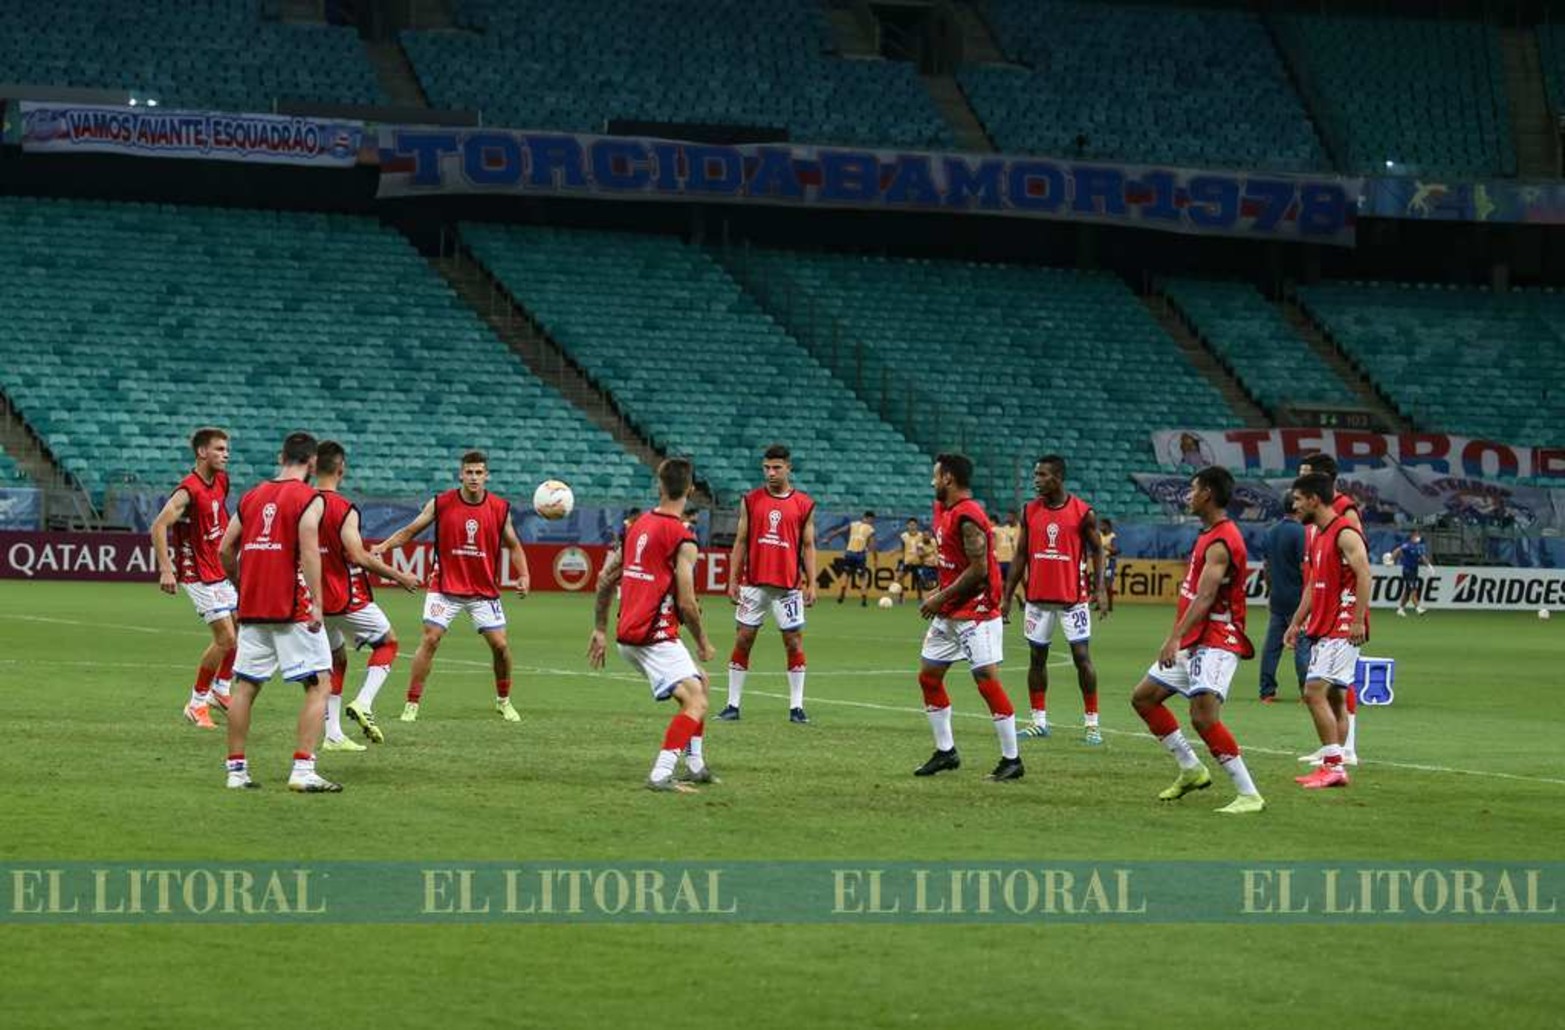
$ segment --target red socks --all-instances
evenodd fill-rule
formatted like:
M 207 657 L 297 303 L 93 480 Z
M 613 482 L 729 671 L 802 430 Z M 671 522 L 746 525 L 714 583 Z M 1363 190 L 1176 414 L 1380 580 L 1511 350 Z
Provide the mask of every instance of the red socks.
M 209 692 L 211 684 L 215 676 L 214 672 L 204 667 L 198 667 L 198 671 L 195 684 L 195 692 L 198 694 L 205 694 Z
M 373 667 L 386 667 L 393 664 L 398 653 L 398 644 L 394 641 L 389 641 L 375 646 L 372 651 L 367 664 Z
M 347 663 L 346 656 L 333 658 L 330 674 L 330 693 L 334 696 L 341 696 L 343 688 Z
M 1179 731 L 1179 724 L 1177 719 L 1171 711 L 1161 703 L 1149 709 L 1138 711 L 1152 734 L 1160 740 L 1168 735 Z
M 951 703 L 942 680 L 921 672 L 918 677 L 918 681 L 923 693 L 926 709 L 935 710 L 949 708 Z
M 219 680 L 226 682 L 232 679 L 234 665 L 237 652 L 237 648 L 230 648 L 224 653 L 221 664 L 216 677 Z
M 1220 764 L 1241 754 L 1240 748 L 1232 734 L 1225 725 L 1219 721 L 1200 734 L 1213 755 Z
M 732 651 L 730 657 L 729 666 L 731 669 L 744 670 L 748 670 L 749 658 L 748 653 L 740 650 L 736 646 Z
M 797 672 L 804 671 L 806 667 L 805 653 L 801 650 L 795 651 L 791 651 L 787 653 L 787 667 L 789 672 Z
M 511 689 L 511 679 L 496 679 L 496 693 L 498 698 L 509 698 Z
M 1002 718 L 1014 715 L 1014 709 L 1000 681 L 996 679 L 988 679 L 978 683 L 977 688 L 985 701 L 994 717 Z
M 424 689 L 424 683 L 420 680 L 412 680 L 407 691 L 406 700 L 411 703 L 419 703 Z
M 1046 690 L 1029 690 L 1030 707 L 1035 711 L 1046 711 Z
M 1346 688 L 1345 707 L 1347 715 L 1356 715 L 1357 703 L 1357 689 L 1355 685 L 1350 685 Z
M 662 745 L 664 750 L 675 751 L 681 751 L 687 747 L 692 737 L 699 735 L 703 724 L 698 722 L 680 712 L 675 715 L 668 725 Z
M 1084 712 L 1090 715 L 1095 715 L 1099 713 L 1098 696 L 1095 690 L 1094 692 L 1083 696 Z

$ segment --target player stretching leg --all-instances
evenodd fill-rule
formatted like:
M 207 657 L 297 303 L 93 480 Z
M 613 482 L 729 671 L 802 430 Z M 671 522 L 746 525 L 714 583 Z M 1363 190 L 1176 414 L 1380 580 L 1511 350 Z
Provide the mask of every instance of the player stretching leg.
M 1025 774 L 1017 743 L 1014 709 L 997 675 L 1003 651 L 1003 628 L 999 608 L 1000 575 L 992 544 L 992 527 L 984 511 L 971 496 L 972 461 L 963 455 L 943 454 L 936 458 L 932 483 L 935 493 L 933 526 L 939 554 L 938 589 L 922 602 L 919 614 L 932 622 L 924 638 L 918 679 L 935 742 L 935 752 L 913 775 L 926 777 L 961 765 L 954 743 L 951 704 L 943 682 L 949 666 L 959 659 L 967 662 L 978 689 L 990 709 L 1000 745 L 1001 760 L 987 778 L 994 781 L 1018 780 Z
M 1305 686 L 1305 699 L 1309 707 L 1322 748 L 1322 764 L 1312 773 L 1295 779 L 1307 789 L 1347 786 L 1342 726 L 1346 709 L 1345 694 L 1352 687 L 1360 646 L 1368 639 L 1371 580 L 1367 546 L 1361 532 L 1353 528 L 1332 506 L 1334 487 L 1330 477 L 1318 473 L 1300 477 L 1293 485 L 1295 503 L 1302 517 L 1315 527 L 1309 563 L 1311 575 L 1300 610 L 1305 613 L 1304 632 L 1313 642 Z M 1295 620 L 1285 635 L 1286 646 L 1298 646 L 1301 624 Z
M 421 642 L 413 660 L 408 691 L 401 721 L 412 722 L 418 719 L 422 695 L 437 649 L 455 617 L 465 611 L 491 648 L 496 690 L 495 710 L 508 722 L 521 720 L 510 700 L 512 663 L 506 632 L 506 619 L 500 599 L 502 578 L 500 560 L 502 544 L 509 554 L 518 596 L 525 599 L 530 588 L 526 556 L 514 527 L 510 504 L 485 489 L 489 473 L 486 456 L 480 451 L 469 451 L 462 457 L 460 469 L 461 486 L 433 497 L 411 523 L 369 551 L 377 557 L 411 540 L 429 526 L 435 526 L 434 569 L 429 578 L 423 614 L 424 627 Z
M 769 611 L 781 633 L 787 660 L 790 722 L 803 724 L 809 721 L 804 709 L 806 663 L 802 640 L 806 609 L 816 602 L 816 547 L 812 498 L 791 486 L 791 454 L 786 446 L 777 443 L 766 450 L 761 464 L 766 485 L 747 494 L 741 506 L 731 558 L 729 598 L 737 606 L 735 643 L 730 657 L 727 704 L 717 717 L 726 721 L 738 721 L 743 688 L 756 635 Z
M 173 491 L 150 529 L 159 571 L 159 588 L 172 595 L 182 583 L 200 618 L 208 625 L 213 639 L 201 656 L 194 685 L 183 716 L 200 728 L 215 728 L 210 717 L 210 704 L 227 709 L 237 640 L 237 625 L 234 619 L 238 596 L 222 565 L 218 550 L 229 521 L 226 505 L 228 490 L 229 437 L 223 430 L 209 427 L 196 430 L 190 441 L 196 464 Z M 173 548 L 168 537 L 173 530 Z
M 390 672 L 398 651 L 398 641 L 388 619 L 376 602 L 365 569 L 396 582 L 411 592 L 420 585 L 416 576 L 396 569 L 366 551 L 360 532 L 360 512 L 339 490 L 347 474 L 347 455 L 342 445 L 334 441 L 321 441 L 317 451 L 316 483 L 325 504 L 319 533 L 322 565 L 324 610 L 332 661 L 323 751 L 364 751 L 364 746 L 348 739 L 342 730 L 342 692 L 347 665 L 346 638 L 351 637 L 356 648 L 371 647 L 362 688 L 346 710 L 372 743 L 383 743 L 384 735 L 373 716 L 373 701 Z
M 1025 506 L 1017 544 L 1020 560 L 1013 562 L 1003 590 L 1002 615 L 1008 621 L 1014 593 L 1026 580 L 1024 631 L 1030 647 L 1028 685 L 1033 721 L 1019 736 L 1041 738 L 1050 736 L 1046 707 L 1049 653 L 1056 626 L 1061 624 L 1071 652 L 1084 705 L 1084 743 L 1101 746 L 1096 673 L 1089 652 L 1092 615 L 1088 602 L 1088 586 L 1080 572 L 1084 559 L 1090 554 L 1092 604 L 1106 617 L 1103 553 L 1095 512 L 1086 502 L 1064 490 L 1065 460 L 1056 454 L 1039 458 L 1033 472 L 1037 498 Z
M 1229 815 L 1260 812 L 1266 807 L 1251 778 L 1237 743 L 1219 716 L 1239 660 L 1253 656 L 1253 648 L 1245 634 L 1247 557 L 1243 537 L 1224 511 L 1233 491 L 1233 477 L 1225 468 L 1206 467 L 1193 478 L 1189 506 L 1205 527 L 1196 542 L 1180 589 L 1175 626 L 1163 644 L 1157 659 L 1135 690 L 1131 704 L 1153 734 L 1174 757 L 1181 771 L 1175 782 L 1157 796 L 1168 802 L 1211 785 L 1211 776 L 1183 735 L 1177 719 L 1164 703 L 1176 693 L 1188 697 L 1191 722 L 1234 784 L 1238 797 L 1217 811 Z
M 1342 710 L 1338 713 L 1345 766 L 1356 766 L 1359 762 L 1356 746 L 1357 687 L 1350 683 L 1344 692 Z M 1326 475 L 1335 487 L 1339 474 L 1339 468 L 1335 458 L 1323 453 L 1315 453 L 1304 457 L 1299 466 L 1300 477 L 1316 473 Z M 1364 531 L 1358 505 L 1347 492 L 1336 491 L 1331 503 L 1333 509 L 1349 526 L 1362 535 Z M 1304 618 L 1302 610 L 1309 597 L 1308 585 L 1310 576 L 1309 559 L 1316 528 L 1306 519 L 1306 530 L 1304 579 L 1306 586 L 1293 620 L 1302 626 Z M 1325 748 L 1321 748 L 1309 754 L 1300 756 L 1299 760 L 1318 767 L 1324 763 Z M 1311 653 L 1314 641 L 1307 637 L 1301 637 L 1306 653 Z
M 627 531 L 623 546 L 608 557 L 596 591 L 595 624 L 588 644 L 589 667 L 601 669 L 605 661 L 607 616 L 617 586 L 621 599 L 615 635 L 621 656 L 647 678 L 654 701 L 677 700 L 680 710 L 671 720 L 645 786 L 654 791 L 694 792 L 690 783 L 717 783 L 705 760 L 703 742 L 708 699 L 708 680 L 679 638 L 680 624 L 688 625 L 696 639 L 699 660 L 708 662 L 716 653 L 704 629 L 694 584 L 694 568 L 698 555 L 697 540 L 682 518 L 693 483 L 693 469 L 689 460 L 676 458 L 663 461 L 657 470 L 661 495 L 655 509 L 638 517 Z M 674 775 L 682 753 L 687 767 L 683 782 Z
M 233 695 L 227 719 L 227 788 L 254 788 L 245 753 L 254 702 L 262 686 L 277 672 L 288 682 L 301 683 L 305 692 L 297 724 L 297 744 L 288 789 L 304 793 L 339 793 L 342 787 L 317 775 L 314 753 L 325 711 L 327 686 L 322 677 L 331 667 L 330 651 L 321 621 L 323 610 L 319 526 L 325 503 L 308 482 L 315 470 L 317 441 L 307 433 L 293 433 L 284 441 L 277 478 L 251 489 L 240 500 L 237 513 L 224 532 L 220 552 L 225 571 L 239 582 L 238 601 L 239 632 Z

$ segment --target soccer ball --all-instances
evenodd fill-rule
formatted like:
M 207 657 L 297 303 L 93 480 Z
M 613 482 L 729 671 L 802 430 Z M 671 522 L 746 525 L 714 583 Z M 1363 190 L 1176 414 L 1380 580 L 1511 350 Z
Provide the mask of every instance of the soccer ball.
M 899 595 L 903 592 L 903 586 L 899 583 L 893 582 L 888 586 L 887 591 L 893 598 Z
M 1551 610 L 1547 609 L 1540 609 L 1537 614 L 1540 620 L 1547 620 L 1551 618 Z
M 883 596 L 877 601 L 878 606 L 883 609 L 889 609 L 893 607 L 893 601 L 891 597 L 887 596 Z
M 1382 556 L 1382 564 L 1386 566 L 1390 566 L 1394 564 L 1393 556 L 1391 552 L 1385 552 Z
M 538 486 L 533 496 L 533 506 L 538 515 L 549 520 L 557 520 L 568 516 L 574 508 L 574 496 L 570 487 L 563 482 L 556 480 L 548 480 Z

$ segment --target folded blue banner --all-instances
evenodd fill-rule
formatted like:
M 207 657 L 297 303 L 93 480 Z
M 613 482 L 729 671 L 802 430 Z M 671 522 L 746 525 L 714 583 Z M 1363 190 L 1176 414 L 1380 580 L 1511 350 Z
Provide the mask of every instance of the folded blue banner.
M 894 862 L 563 861 L 475 862 L 433 860 L 425 862 L 10 862 L 0 868 L 0 924 L 147 923 L 711 923 L 1009 923 L 1424 923 L 1559 924 L 1565 864 L 1533 862 L 1296 863 L 1269 861 L 1193 862 L 1048 861 Z
M 1352 245 L 1361 180 L 1110 164 L 982 154 L 914 153 L 786 144 L 725 146 L 656 139 L 514 130 L 382 127 L 380 198 L 453 193 L 590 196 L 644 200 L 695 200 L 827 208 L 957 212 L 1089 222 L 1182 232 Z
M 361 122 L 321 120 L 301 117 L 171 110 L 158 107 L 75 106 L 21 101 L 21 142 L 24 152 L 83 153 L 111 153 L 147 157 L 167 157 L 349 168 L 357 163 L 365 129 Z

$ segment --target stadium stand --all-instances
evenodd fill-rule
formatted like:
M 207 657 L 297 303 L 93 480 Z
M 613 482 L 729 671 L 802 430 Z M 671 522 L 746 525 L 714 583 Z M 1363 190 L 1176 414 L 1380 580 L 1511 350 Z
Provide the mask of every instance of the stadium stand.
M 13 486 L 30 485 L 30 478 L 8 453 L 0 451 L 0 486 Z
M 0 291 L 8 316 L 0 327 L 0 385 L 65 470 L 97 496 L 109 484 L 129 480 L 160 489 L 173 483 L 188 465 L 188 435 L 198 424 L 217 424 L 234 433 L 231 473 L 237 485 L 271 476 L 279 440 L 302 425 L 348 444 L 352 465 L 349 489 L 359 496 L 407 496 L 451 484 L 457 456 L 468 447 L 484 447 L 501 491 L 555 476 L 571 482 L 584 503 L 644 496 L 650 477 L 637 461 L 525 368 L 398 233 L 371 219 L 347 216 L 0 197 L 0 261 L 9 271 Z
M 602 131 L 608 119 L 757 126 L 784 129 L 798 142 L 948 148 L 951 135 L 911 65 L 877 60 L 848 60 L 828 54 L 829 34 L 819 0 L 760 0 L 717 4 L 706 0 L 672 0 L 642 5 L 629 18 L 623 0 L 462 0 L 454 5 L 456 21 L 468 31 L 409 31 L 400 37 L 429 99 L 437 106 L 481 111 L 486 124 L 588 132 Z
M 8 0 L 0 6 L 0 81 L 43 86 L 123 89 L 166 106 L 248 112 L 270 112 L 274 100 L 373 104 L 386 102 L 355 30 L 347 28 L 265 21 L 258 0 L 136 0 Z
M 958 78 L 990 135 L 1002 151 L 1159 163 L 1250 167 L 1284 171 L 1310 171 L 1329 167 L 1314 129 L 1259 18 L 1248 12 L 1120 6 L 1064 0 L 994 0 L 986 6 L 1001 43 L 1023 67 L 968 67 Z
M 1402 412 L 1420 425 L 1440 427 L 1444 431 L 1520 444 L 1553 444 L 1565 439 L 1565 319 L 1565 297 L 1549 289 L 1494 294 L 1480 290 L 1388 283 L 1333 283 L 1300 288 L 1300 302 L 1364 372 L 1368 373 Z
M 1163 290 L 1255 401 L 1275 416 L 1278 408 L 1290 402 L 1310 402 L 1356 406 L 1360 403 L 1353 392 L 1287 323 L 1278 310 L 1248 284 L 1183 278 L 1166 281 Z
M 1103 511 L 1124 515 L 1157 510 L 1150 500 L 1136 490 L 1128 474 L 1156 466 L 1148 441 L 1150 432 L 1173 425 L 1237 425 L 1237 420 L 1216 390 L 1191 366 L 1122 281 L 1108 274 L 949 261 L 867 258 L 855 255 L 755 250 L 745 258 L 756 276 L 784 283 L 799 296 L 793 328 L 798 332 L 839 332 L 945 400 L 939 417 L 959 425 L 971 451 L 1011 468 L 1018 482 L 1000 496 L 1030 496 L 1031 462 L 1038 454 L 1056 450 L 1068 457 L 1073 483 Z
M 698 470 L 728 503 L 757 482 L 759 454 L 769 444 L 781 440 L 793 448 L 801 486 L 824 505 L 844 509 L 866 505 L 904 512 L 928 508 L 930 458 L 885 423 L 763 311 L 709 255 L 672 237 L 466 224 L 461 233 L 475 257 L 491 271 L 595 382 L 612 393 L 623 414 L 660 448 L 692 456 Z
M 1400 173 L 1434 175 L 1515 175 L 1516 165 L 1499 39 L 1494 28 L 1477 22 L 1345 16 L 1277 16 L 1278 39 L 1293 56 L 1327 136 L 1338 141 L 1338 159 L 1349 173 L 1386 173 L 1389 160 Z
M 1551 112 L 1557 115 L 1565 109 L 1565 25 L 1551 23 L 1539 26 L 1536 30 L 1547 97 Z

